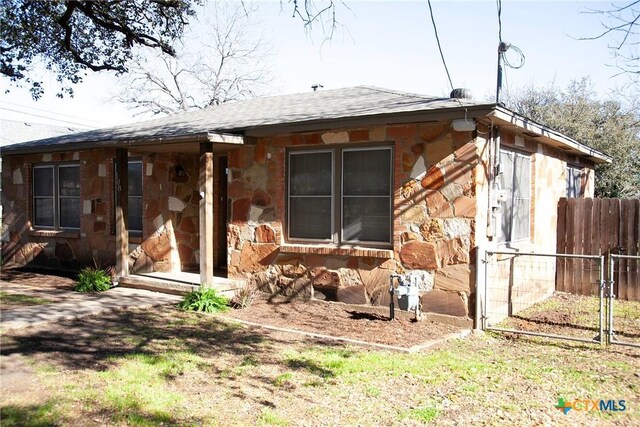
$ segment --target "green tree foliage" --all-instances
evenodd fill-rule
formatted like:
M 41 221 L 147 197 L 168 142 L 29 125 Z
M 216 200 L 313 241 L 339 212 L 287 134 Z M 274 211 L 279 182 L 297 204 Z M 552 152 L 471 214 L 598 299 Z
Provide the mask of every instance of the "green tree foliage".
M 640 198 L 640 111 L 637 107 L 640 103 L 640 99 L 637 95 L 629 97 L 625 105 L 617 100 L 598 100 L 587 77 L 568 84 L 566 89 L 551 86 L 544 88 L 529 88 L 516 92 L 508 93 L 504 101 L 507 106 L 519 113 L 559 131 L 580 142 L 610 155 L 613 159 L 612 164 L 596 166 L 595 196 L 600 197 L 629 198 Z
M 37 76 L 40 66 L 53 72 L 61 86 L 57 96 L 73 95 L 72 85 L 80 82 L 88 70 L 95 71 L 110 70 L 120 73 L 125 72 L 134 47 L 141 46 L 157 49 L 169 54 L 173 54 L 172 42 L 181 36 L 189 17 L 193 15 L 193 4 L 199 4 L 201 0 L 57 1 L 0 0 L 0 73 L 15 85 L 29 87 L 33 98 L 40 99 L 44 90 Z

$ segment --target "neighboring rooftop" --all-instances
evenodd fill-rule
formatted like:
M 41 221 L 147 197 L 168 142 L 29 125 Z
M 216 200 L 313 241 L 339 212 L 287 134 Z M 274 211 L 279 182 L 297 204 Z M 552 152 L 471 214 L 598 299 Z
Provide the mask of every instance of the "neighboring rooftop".
M 2 146 L 46 138 L 55 137 L 79 132 L 80 129 L 70 127 L 45 124 L 22 121 L 8 120 L 0 119 L 0 146 Z

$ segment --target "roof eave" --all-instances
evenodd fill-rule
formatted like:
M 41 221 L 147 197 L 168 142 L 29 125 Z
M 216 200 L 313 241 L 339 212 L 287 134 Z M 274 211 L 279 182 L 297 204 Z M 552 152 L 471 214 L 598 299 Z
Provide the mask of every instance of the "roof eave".
M 535 139 L 539 138 L 549 145 L 558 147 L 566 151 L 587 157 L 596 164 L 612 163 L 612 157 L 602 152 L 587 146 L 561 133 L 527 118 L 497 104 L 494 110 L 489 115 L 493 123 L 508 127 L 513 127 L 526 132 L 526 136 Z
M 0 148 L 0 154 L 5 155 L 33 154 L 68 151 L 75 151 L 100 148 L 145 147 L 160 144 L 166 145 L 173 144 L 210 142 L 215 144 L 219 144 L 236 146 L 245 143 L 243 136 L 234 134 L 208 131 L 185 135 L 179 135 L 167 137 L 157 137 L 126 139 L 120 139 L 101 141 L 90 141 L 70 143 L 68 144 L 63 143 L 47 145 L 30 146 L 28 142 L 7 146 Z M 250 139 L 249 143 L 254 142 Z

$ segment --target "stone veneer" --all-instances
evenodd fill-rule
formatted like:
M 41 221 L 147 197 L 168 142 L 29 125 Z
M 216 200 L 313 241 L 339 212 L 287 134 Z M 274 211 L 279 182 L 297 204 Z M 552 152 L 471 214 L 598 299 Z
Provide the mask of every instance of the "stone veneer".
M 11 265 L 73 270 L 95 262 L 103 266 L 113 265 L 115 261 L 113 159 L 116 151 L 108 149 L 93 149 L 74 152 L 5 156 L 2 175 L 3 182 L 12 184 L 3 186 L 2 200 L 4 215 L 3 222 L 2 251 L 3 261 Z M 199 225 L 198 214 L 198 155 L 178 154 L 143 154 L 130 153 L 130 159 L 141 159 L 143 164 L 143 235 L 130 237 L 130 268 L 131 272 L 154 271 L 166 271 L 197 268 L 199 243 L 198 236 Z M 77 162 L 80 166 L 81 215 L 80 230 L 64 230 L 32 229 L 31 224 L 31 174 L 33 165 L 58 163 L 60 162 Z M 177 176 L 175 165 L 181 165 L 185 172 L 184 176 Z
M 470 132 L 453 132 L 447 123 L 390 126 L 284 135 L 259 139 L 255 147 L 243 147 L 229 153 L 230 182 L 227 195 L 231 200 L 231 219 L 228 229 L 229 276 L 246 278 L 260 289 L 283 295 L 336 299 L 345 303 L 388 304 L 389 275 L 397 272 L 420 285 L 423 311 L 462 316 L 469 316 L 469 298 L 474 290 L 474 272 L 470 265 L 474 243 L 476 204 L 475 171 L 478 159 L 474 135 Z M 340 144 L 367 144 L 387 142 L 394 147 L 394 211 L 393 246 L 387 250 L 298 244 L 287 244 L 283 236 L 283 224 L 285 216 L 285 148 L 305 146 L 312 147 Z

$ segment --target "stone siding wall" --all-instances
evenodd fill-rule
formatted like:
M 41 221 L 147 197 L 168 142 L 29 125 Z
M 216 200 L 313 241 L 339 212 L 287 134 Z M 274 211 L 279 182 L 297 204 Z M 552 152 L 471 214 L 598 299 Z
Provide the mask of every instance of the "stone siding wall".
M 256 146 L 240 148 L 229 153 L 231 214 L 228 230 L 229 276 L 247 278 L 260 288 L 279 294 L 334 299 L 354 303 L 388 304 L 389 274 L 396 272 L 419 284 L 422 291 L 423 310 L 459 316 L 469 316 L 469 297 L 474 291 L 472 260 L 475 232 L 476 200 L 475 178 L 478 155 L 473 133 L 452 132 L 448 123 L 432 123 L 283 135 L 259 139 Z M 315 147 L 386 142 L 394 147 L 394 208 L 393 245 L 387 249 L 375 249 L 286 243 L 284 235 L 286 188 L 285 162 L 287 147 Z
M 103 266 L 113 265 L 115 261 L 115 237 L 113 161 L 115 150 L 97 149 L 72 152 L 8 156 L 4 157 L 2 203 L 4 212 L 2 242 L 2 261 L 8 265 L 74 270 L 96 262 Z M 142 159 L 143 175 L 143 235 L 130 237 L 130 271 L 164 271 L 197 267 L 198 231 L 198 164 L 196 155 L 153 155 L 130 153 L 130 159 Z M 64 230 L 34 229 L 31 224 L 32 212 L 32 169 L 34 165 L 56 164 L 62 162 L 71 162 L 80 164 L 80 205 L 81 213 L 79 230 Z M 177 176 L 174 165 L 181 165 L 186 173 L 182 176 Z

